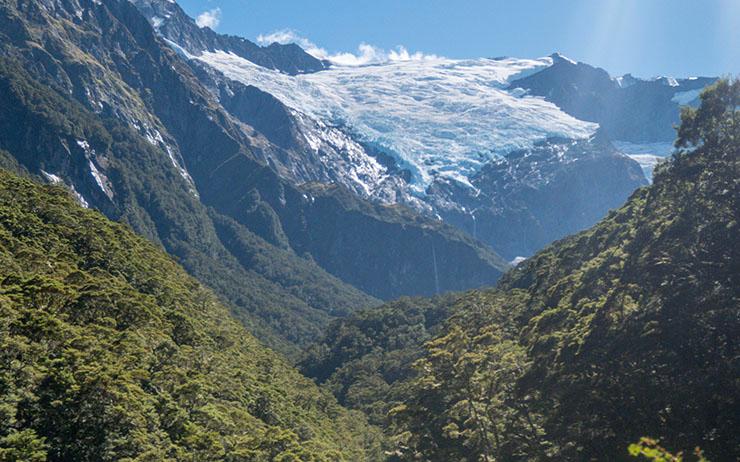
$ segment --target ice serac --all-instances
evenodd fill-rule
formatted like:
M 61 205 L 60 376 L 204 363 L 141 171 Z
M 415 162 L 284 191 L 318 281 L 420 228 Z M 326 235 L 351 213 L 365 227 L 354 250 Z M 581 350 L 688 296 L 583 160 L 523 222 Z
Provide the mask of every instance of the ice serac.
M 504 257 L 515 261 L 520 256 L 531 255 L 552 241 L 552 236 L 565 236 L 576 232 L 599 220 L 607 210 L 617 207 L 637 188 L 646 184 L 640 168 L 635 162 L 617 150 L 602 133 L 598 132 L 595 136 L 584 140 L 576 140 L 551 138 L 529 149 L 515 151 L 498 160 L 488 164 L 470 179 L 473 189 L 459 187 L 452 183 L 438 181 L 433 184 L 435 207 L 444 220 L 487 242 Z

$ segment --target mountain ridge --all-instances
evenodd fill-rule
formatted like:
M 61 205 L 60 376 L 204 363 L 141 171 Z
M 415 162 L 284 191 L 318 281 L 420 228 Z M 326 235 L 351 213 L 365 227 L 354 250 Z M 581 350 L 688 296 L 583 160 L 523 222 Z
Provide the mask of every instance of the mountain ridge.
M 196 54 L 205 51 L 214 51 L 218 49 L 233 53 L 264 67 L 277 70 L 293 75 L 304 73 L 318 72 L 328 67 L 329 63 L 318 59 L 305 52 L 302 48 L 294 44 L 284 44 L 272 43 L 264 48 L 244 38 L 219 34 L 207 27 L 201 27 L 180 8 L 179 4 L 165 0 L 130 0 L 143 14 L 149 18 L 154 28 L 171 42 L 192 54 Z

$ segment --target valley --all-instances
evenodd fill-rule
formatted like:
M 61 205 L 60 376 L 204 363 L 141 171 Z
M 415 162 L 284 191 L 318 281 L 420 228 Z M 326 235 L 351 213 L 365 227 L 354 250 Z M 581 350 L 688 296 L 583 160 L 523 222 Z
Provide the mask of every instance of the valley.
M 655 461 L 703 460 L 696 446 L 713 462 L 740 458 L 739 438 L 740 232 L 740 84 L 737 77 L 615 77 L 603 69 L 556 53 L 541 57 L 454 58 L 393 50 L 364 63 L 286 40 L 257 44 L 244 37 L 219 33 L 174 0 L 0 0 L 0 462 L 185 462 L 626 461 L 667 451 L 684 453 Z

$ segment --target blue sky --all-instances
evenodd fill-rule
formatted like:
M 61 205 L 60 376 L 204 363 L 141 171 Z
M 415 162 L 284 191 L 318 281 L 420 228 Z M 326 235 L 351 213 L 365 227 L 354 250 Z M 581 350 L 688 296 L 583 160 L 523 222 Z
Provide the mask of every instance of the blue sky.
M 387 50 L 402 46 L 409 51 L 458 58 L 507 56 L 538 57 L 558 51 L 572 58 L 602 67 L 615 76 L 630 72 L 639 77 L 660 76 L 728 75 L 740 73 L 740 0 L 384 0 L 177 0 L 193 18 L 205 13 L 200 19 L 220 32 L 243 36 L 253 40 L 277 31 L 291 31 L 331 53 L 348 52 L 358 53 L 358 46 L 363 43 Z

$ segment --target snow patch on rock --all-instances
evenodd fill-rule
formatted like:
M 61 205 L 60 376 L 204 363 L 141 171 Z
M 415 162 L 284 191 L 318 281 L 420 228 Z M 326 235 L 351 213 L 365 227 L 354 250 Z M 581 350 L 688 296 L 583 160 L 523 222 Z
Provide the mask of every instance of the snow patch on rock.
M 41 170 L 41 172 L 46 179 L 51 183 L 55 185 L 57 185 L 64 184 L 63 180 L 58 176 L 47 172 L 43 170 Z
M 663 161 L 673 153 L 674 149 L 673 144 L 669 142 L 645 143 L 643 144 L 624 141 L 614 141 L 613 143 L 616 149 L 639 163 L 647 180 L 652 182 L 652 176 L 654 169 L 659 163 Z
M 527 258 L 522 256 L 518 256 L 509 263 L 513 266 L 517 266 L 526 260 Z
M 104 175 L 100 173 L 100 172 L 97 168 L 92 160 L 88 160 L 88 164 L 89 166 L 90 172 L 99 188 L 100 188 L 107 197 L 112 198 L 112 193 L 108 189 L 106 185 L 106 181 L 104 181 Z

